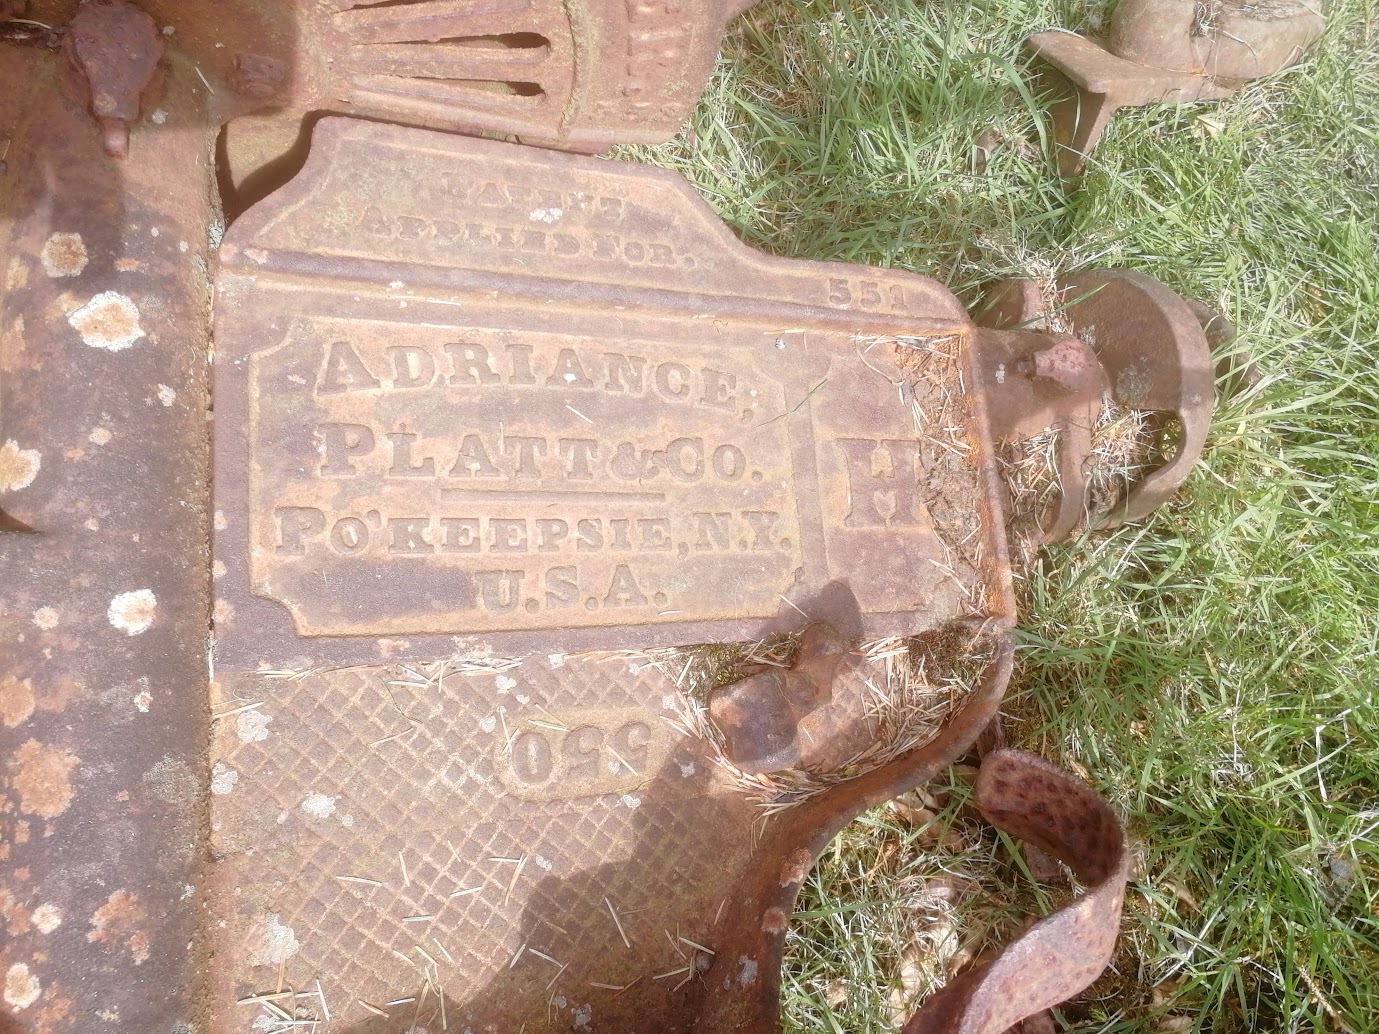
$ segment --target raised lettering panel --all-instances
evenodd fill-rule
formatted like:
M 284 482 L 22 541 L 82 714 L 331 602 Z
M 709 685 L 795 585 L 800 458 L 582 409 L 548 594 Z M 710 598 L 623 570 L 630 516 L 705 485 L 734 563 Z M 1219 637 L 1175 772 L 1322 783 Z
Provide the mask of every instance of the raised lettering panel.
M 663 346 L 633 339 L 612 344 L 580 336 L 419 326 L 326 318 L 297 320 L 282 346 L 251 358 L 252 576 L 255 593 L 286 605 L 304 635 L 391 635 L 479 632 L 771 616 L 803 563 L 784 389 L 740 350 Z M 735 590 L 717 592 L 731 570 Z

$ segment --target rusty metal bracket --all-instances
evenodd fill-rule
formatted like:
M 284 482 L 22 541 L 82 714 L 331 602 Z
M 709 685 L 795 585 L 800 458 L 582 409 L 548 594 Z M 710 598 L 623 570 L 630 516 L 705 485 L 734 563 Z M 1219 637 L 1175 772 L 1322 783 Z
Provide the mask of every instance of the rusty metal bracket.
M 145 94 L 151 92 L 164 50 L 164 43 L 154 19 L 144 11 L 125 0 L 90 0 L 73 14 L 64 39 L 64 49 L 89 98 L 90 111 L 101 127 L 104 149 L 111 157 L 124 157 L 128 151 L 130 126 L 139 118 Z
M 1204 4 L 1191 0 L 1126 0 L 1115 8 L 1109 41 L 1102 44 L 1068 32 L 1052 31 L 1032 35 L 1026 43 L 1036 56 L 1061 74 L 1067 88 L 1051 110 L 1060 171 L 1066 178 L 1078 175 L 1115 112 L 1122 107 L 1225 99 L 1235 93 L 1246 81 L 1274 73 L 1296 62 L 1321 35 L 1326 24 L 1315 6 L 1303 0 L 1284 0 L 1266 5 L 1227 0 Z
M 1093 359 L 1102 373 L 1099 378 L 1085 366 L 1079 390 L 1070 392 L 1034 368 L 1022 370 L 1019 360 L 1053 344 L 1053 335 L 1027 333 L 1019 339 L 1009 330 L 981 335 L 982 368 L 993 393 L 993 434 L 1004 441 L 1024 438 L 1050 427 L 1063 432 L 1059 456 L 1061 503 L 1045 531 L 1045 542 L 1062 539 L 1085 518 L 1083 467 L 1091 452 L 1091 431 L 1100 415 L 1102 393 L 1107 392 L 1121 406 L 1175 416 L 1183 432 L 1173 458 L 1141 479 L 1111 512 L 1091 517 L 1091 527 L 1106 528 L 1145 517 L 1173 495 L 1186 479 L 1204 447 L 1214 403 L 1212 359 L 1207 327 L 1214 328 L 1212 336 L 1223 348 L 1234 336 L 1233 328 L 1204 305 L 1190 303 L 1149 276 L 1129 269 L 1084 272 L 1058 282 L 1057 300 L 1047 301 L 1036 283 L 1026 280 L 1004 281 L 991 288 L 977 318 L 985 327 L 1006 328 L 1046 324 L 1053 312 L 1089 347 L 1083 361 Z
M 1088 889 L 1082 897 L 1037 923 L 993 958 L 957 976 L 930 998 L 902 1030 L 902 1034 L 1002 1034 L 1088 987 L 1109 963 L 1115 946 L 1129 866 L 1129 856 L 1122 827 L 1108 805 L 1087 786 L 1038 757 L 1019 751 L 1003 750 L 988 755 L 981 766 L 975 797 L 978 808 L 988 821 L 1069 866 Z

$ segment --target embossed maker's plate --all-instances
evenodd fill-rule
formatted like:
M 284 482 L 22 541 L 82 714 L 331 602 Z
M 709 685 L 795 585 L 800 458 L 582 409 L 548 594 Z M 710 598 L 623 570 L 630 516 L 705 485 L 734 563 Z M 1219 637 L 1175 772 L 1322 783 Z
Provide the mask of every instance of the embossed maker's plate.
M 318 662 L 627 647 L 752 637 L 807 608 L 829 582 L 845 581 L 857 597 L 868 635 L 913 633 L 976 611 L 1005 615 L 995 504 L 980 394 L 967 368 L 968 322 L 956 300 L 934 282 L 895 272 L 764 258 L 739 244 L 678 177 L 655 170 L 344 120 L 323 120 L 301 177 L 240 220 L 226 238 L 217 309 L 217 558 L 224 567 L 217 634 L 221 663 L 251 667 L 309 657 Z M 917 376 L 895 364 L 933 353 L 946 357 Z

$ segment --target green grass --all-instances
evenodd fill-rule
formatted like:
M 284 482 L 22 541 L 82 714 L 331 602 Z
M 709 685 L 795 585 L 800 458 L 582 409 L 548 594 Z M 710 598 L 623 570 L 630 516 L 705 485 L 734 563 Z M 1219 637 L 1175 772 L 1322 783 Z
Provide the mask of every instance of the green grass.
M 1148 522 L 1052 551 L 1030 578 L 1010 707 L 1013 740 L 1086 774 L 1126 817 L 1137 859 L 1116 969 L 1060 1016 L 1078 1031 L 1371 1031 L 1379 1014 L 1379 489 L 1379 18 L 1362 0 L 1336 3 L 1325 42 L 1302 66 L 1252 85 L 1226 103 L 1123 111 L 1105 137 L 1079 192 L 1065 194 L 1052 170 L 1047 124 L 1020 42 L 1032 30 L 1087 27 L 1087 8 L 1046 0 L 988 0 L 970 5 L 891 0 L 767 0 L 738 22 L 691 128 L 672 144 L 635 153 L 683 172 L 747 242 L 775 254 L 902 267 L 941 280 L 969 301 L 980 282 L 1003 275 L 1119 264 L 1144 271 L 1226 313 L 1267 377 L 1254 390 L 1219 406 L 1207 458 L 1178 499 Z M 993 832 L 964 817 L 965 782 L 955 778 L 938 821 L 949 831 L 942 841 L 882 810 L 853 825 L 814 870 L 792 933 L 785 1002 L 788 1030 L 891 1030 L 893 986 L 931 987 L 923 960 L 1008 937 L 1023 914 L 1056 906 L 1060 892 L 1030 885 Z M 988 129 L 1004 139 L 981 176 L 970 171 L 972 145 Z

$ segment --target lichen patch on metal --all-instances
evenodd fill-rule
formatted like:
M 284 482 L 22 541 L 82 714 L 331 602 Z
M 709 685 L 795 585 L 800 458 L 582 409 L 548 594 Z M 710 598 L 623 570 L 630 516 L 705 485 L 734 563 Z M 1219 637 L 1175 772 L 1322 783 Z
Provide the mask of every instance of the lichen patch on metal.
M 120 593 L 111 599 L 106 616 L 112 626 L 130 636 L 142 634 L 152 626 L 156 618 L 157 600 L 154 593 L 147 588 Z
M 140 313 L 135 303 L 127 296 L 115 291 L 105 291 L 95 296 L 88 302 L 70 313 L 67 320 L 88 346 L 114 352 L 122 351 L 134 345 L 145 333 L 140 323 Z
M 7 969 L 4 987 L 4 1001 L 17 1011 L 22 1011 L 37 1001 L 42 991 L 42 985 L 36 974 L 32 973 L 27 963 L 14 963 Z
M 16 492 L 31 485 L 40 471 L 42 457 L 37 449 L 23 448 L 12 438 L 0 445 L 0 493 L 9 492 Z
M 87 265 L 88 255 L 81 234 L 57 232 L 51 235 L 45 243 L 40 254 L 40 259 L 45 271 L 50 278 L 74 277 L 80 274 Z

